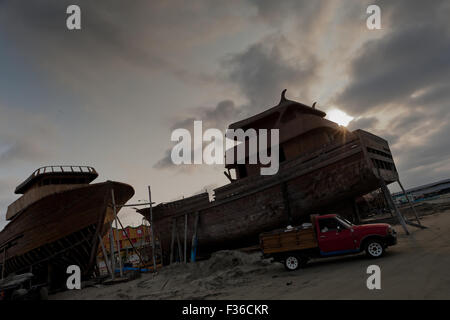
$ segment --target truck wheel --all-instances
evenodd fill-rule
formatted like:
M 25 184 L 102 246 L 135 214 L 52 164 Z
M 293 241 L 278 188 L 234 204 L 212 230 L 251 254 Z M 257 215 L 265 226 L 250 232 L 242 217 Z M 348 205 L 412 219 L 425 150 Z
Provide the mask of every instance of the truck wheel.
M 294 271 L 301 267 L 302 263 L 302 262 L 299 256 L 297 255 L 287 255 L 284 260 L 284 264 L 285 268 L 289 271 Z
M 385 248 L 384 250 L 384 245 L 378 240 L 372 239 L 374 240 L 369 240 L 366 245 L 366 253 L 369 257 L 373 258 L 377 258 L 382 256 L 384 254 Z

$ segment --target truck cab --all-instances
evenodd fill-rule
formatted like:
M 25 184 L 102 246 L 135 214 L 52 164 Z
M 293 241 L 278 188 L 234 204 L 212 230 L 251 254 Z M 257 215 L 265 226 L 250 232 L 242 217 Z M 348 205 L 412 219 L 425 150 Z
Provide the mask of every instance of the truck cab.
M 378 223 L 380 224 L 371 224 L 355 225 L 346 219 L 334 214 L 318 216 L 314 219 L 319 249 L 322 256 L 327 256 L 361 252 L 366 249 L 366 242 L 370 239 L 378 240 L 384 249 L 387 247 L 396 243 L 396 234 L 394 229 L 388 224 Z M 370 252 L 373 257 L 381 256 L 384 250 L 380 251 L 375 250 Z M 375 249 L 373 245 L 371 248 Z
M 368 256 L 372 258 L 377 258 L 382 256 L 388 246 L 395 245 L 397 241 L 396 232 L 389 224 L 380 223 L 376 224 L 371 224 L 355 225 L 346 219 L 335 214 L 327 214 L 325 215 L 311 215 L 311 224 L 305 224 L 295 227 L 289 227 L 285 229 L 280 229 L 260 235 L 260 242 L 261 248 L 265 257 L 271 257 L 280 262 L 285 264 L 286 269 L 291 270 L 295 270 L 303 265 L 305 265 L 310 258 L 317 258 L 359 253 L 365 251 Z

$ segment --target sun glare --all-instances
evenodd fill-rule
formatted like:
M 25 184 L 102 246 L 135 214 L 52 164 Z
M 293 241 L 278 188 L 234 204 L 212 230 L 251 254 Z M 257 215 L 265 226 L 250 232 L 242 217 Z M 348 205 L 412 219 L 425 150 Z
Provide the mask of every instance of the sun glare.
M 344 112 L 338 109 L 332 109 L 327 112 L 327 114 L 326 118 L 331 121 L 335 122 L 342 126 L 347 126 L 350 121 L 354 119 L 355 118 L 348 115 Z

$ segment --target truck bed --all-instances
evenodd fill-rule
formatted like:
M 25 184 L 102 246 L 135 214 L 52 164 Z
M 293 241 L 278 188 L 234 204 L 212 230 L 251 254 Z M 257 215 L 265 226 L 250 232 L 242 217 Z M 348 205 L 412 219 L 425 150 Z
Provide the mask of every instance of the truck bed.
M 292 251 L 315 248 L 318 247 L 315 232 L 313 227 L 307 228 L 296 227 L 290 230 L 286 229 L 280 229 L 265 233 L 260 234 L 260 245 L 262 250 L 264 254 L 271 254 L 283 252 Z

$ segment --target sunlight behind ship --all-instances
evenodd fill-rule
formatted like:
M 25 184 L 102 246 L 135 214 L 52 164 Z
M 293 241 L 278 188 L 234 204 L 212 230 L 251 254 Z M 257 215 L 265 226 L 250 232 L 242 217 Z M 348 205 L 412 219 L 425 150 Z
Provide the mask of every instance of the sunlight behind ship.
M 350 121 L 354 119 L 355 118 L 348 115 L 344 112 L 338 109 L 332 109 L 327 112 L 327 116 L 326 117 L 327 119 L 336 123 L 342 126 L 347 126 Z

